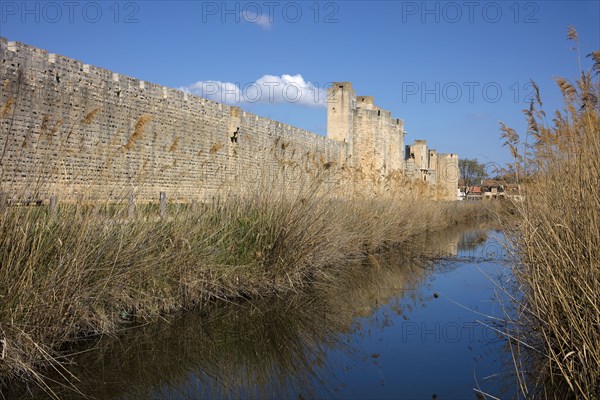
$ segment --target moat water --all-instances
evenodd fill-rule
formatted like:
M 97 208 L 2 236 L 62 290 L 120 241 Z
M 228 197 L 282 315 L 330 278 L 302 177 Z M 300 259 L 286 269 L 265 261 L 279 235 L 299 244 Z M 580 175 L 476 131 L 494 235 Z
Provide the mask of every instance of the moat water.
M 503 312 L 501 305 L 505 296 L 499 288 L 510 280 L 509 262 L 503 249 L 501 233 L 487 229 L 457 228 L 437 234 L 425 242 L 412 245 L 412 252 L 391 252 L 350 265 L 306 293 L 235 304 L 222 304 L 206 313 L 189 312 L 112 337 L 102 338 L 76 357 L 71 370 L 79 379 L 76 385 L 81 394 L 57 385 L 53 390 L 62 398 L 79 398 L 82 394 L 103 399 L 287 398 L 294 399 L 330 398 L 355 399 L 465 399 L 498 398 L 506 398 L 511 390 L 510 356 L 505 350 L 505 340 L 497 331 Z

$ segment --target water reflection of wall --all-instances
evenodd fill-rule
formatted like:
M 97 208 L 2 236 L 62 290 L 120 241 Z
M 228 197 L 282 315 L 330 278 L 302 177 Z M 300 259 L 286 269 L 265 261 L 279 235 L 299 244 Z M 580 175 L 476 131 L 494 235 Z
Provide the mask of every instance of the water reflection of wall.
M 425 302 L 425 295 L 421 290 L 431 271 L 426 258 L 414 256 L 420 253 L 455 255 L 459 247 L 471 242 L 457 230 L 429 235 L 425 240 L 383 255 L 372 256 L 332 271 L 303 293 L 276 299 L 266 298 L 240 304 L 222 304 L 205 312 L 190 312 L 144 327 L 137 328 L 117 338 L 104 338 L 95 344 L 96 348 L 74 358 L 80 367 L 71 370 L 81 379 L 77 386 L 83 393 L 100 398 L 159 398 L 236 397 L 263 398 L 298 397 L 298 393 L 309 399 L 319 387 L 331 387 L 335 381 L 331 360 L 325 360 L 333 348 L 349 353 L 356 352 L 342 340 L 345 336 L 364 332 L 359 323 L 386 323 L 371 319 L 358 323 L 356 317 L 367 317 L 382 309 L 400 316 Z M 61 398 L 80 398 L 79 394 L 58 386 L 53 388 Z M 29 393 L 10 393 L 10 398 L 29 397 Z
M 467 229 L 463 226 L 458 225 L 441 231 L 431 232 L 421 238 L 416 247 L 420 254 L 435 258 L 457 256 L 459 253 L 476 249 L 480 245 L 487 239 L 487 229 Z

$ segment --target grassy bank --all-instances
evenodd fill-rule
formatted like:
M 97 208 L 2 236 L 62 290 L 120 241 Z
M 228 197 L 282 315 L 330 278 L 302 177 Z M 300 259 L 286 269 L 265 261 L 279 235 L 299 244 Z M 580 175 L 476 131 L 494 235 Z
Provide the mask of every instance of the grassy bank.
M 137 327 L 118 337 L 104 336 L 68 350 L 77 354 L 73 359 L 80 367 L 73 365 L 66 366 L 78 374 L 77 389 L 93 398 L 103 399 L 114 398 L 248 398 L 253 399 L 284 398 L 297 399 L 300 392 L 305 399 L 321 398 L 329 385 L 340 380 L 335 375 L 335 369 L 345 367 L 344 362 L 331 360 L 328 356 L 334 348 L 356 360 L 362 351 L 342 338 L 354 337 L 364 319 L 376 311 L 380 316 L 369 321 L 370 329 L 383 329 L 396 317 L 411 314 L 412 307 L 432 298 L 429 290 L 420 290 L 433 272 L 428 260 L 409 254 L 403 249 L 390 249 L 331 271 L 334 277 L 315 284 L 299 293 L 282 294 L 276 299 L 268 297 L 237 302 L 221 302 L 193 312 L 174 313 L 150 324 Z M 444 232 L 432 236 L 419 247 L 430 252 L 441 250 L 446 245 L 455 246 L 459 236 Z M 6 397 L 14 400 L 46 397 L 40 388 L 16 385 L 6 392 Z M 55 383 L 50 387 L 62 399 L 80 399 L 82 393 Z M 189 390 L 190 385 L 198 389 L 192 395 Z M 397 297 L 404 290 L 407 297 Z M 458 224 L 457 232 L 465 228 Z
M 33 379 L 43 386 L 43 366 L 58 367 L 61 346 L 86 336 L 113 333 L 126 324 L 154 319 L 164 313 L 205 305 L 217 299 L 256 297 L 301 290 L 317 276 L 327 275 L 329 267 L 342 265 L 348 258 L 363 257 L 385 245 L 403 243 L 428 230 L 436 230 L 472 218 L 477 214 L 474 205 L 427 201 L 398 193 L 341 201 L 319 190 L 316 181 L 295 194 L 265 184 L 245 196 L 226 196 L 196 205 L 170 205 L 165 218 L 159 218 L 154 206 L 138 207 L 132 215 L 125 200 L 122 205 L 90 203 L 61 205 L 54 214 L 46 207 L 4 207 L 0 209 L 0 337 L 1 343 L 0 382 L 5 384 L 13 379 Z
M 514 270 L 519 286 L 515 303 L 519 318 L 512 321 L 513 334 L 519 339 L 512 346 L 521 392 L 527 398 L 541 398 L 562 399 L 568 398 L 589 399 L 600 398 L 600 275 L 600 121 L 598 100 L 600 95 L 597 75 L 600 70 L 600 52 L 593 53 L 595 64 L 593 72 L 583 72 L 575 84 L 563 79 L 556 80 L 564 96 L 565 108 L 555 112 L 551 122 L 546 118 L 539 95 L 526 112 L 528 123 L 527 140 L 521 140 L 515 131 L 505 127 L 504 134 L 515 158 L 514 170 L 521 178 L 526 197 L 524 202 L 515 204 L 518 210 L 518 225 L 508 228 L 512 243 L 523 263 Z M 577 42 L 576 32 L 569 29 L 569 37 Z

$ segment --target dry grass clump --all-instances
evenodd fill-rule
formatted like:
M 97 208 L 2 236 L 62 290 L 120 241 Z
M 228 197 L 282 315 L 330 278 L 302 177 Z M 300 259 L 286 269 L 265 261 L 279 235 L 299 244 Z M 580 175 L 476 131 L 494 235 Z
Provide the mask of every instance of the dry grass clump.
M 127 150 L 132 150 L 134 147 L 136 142 L 142 138 L 144 134 L 144 129 L 147 124 L 152 120 L 152 116 L 148 115 L 141 115 L 136 122 L 133 133 L 131 135 L 128 139 L 127 143 L 122 147 Z
M 101 110 L 99 107 L 94 109 L 87 114 L 82 121 L 82 124 L 85 125 L 89 125 L 94 119 L 97 113 L 101 111 Z
M 10 96 L 0 110 L 0 118 L 3 118 L 10 113 L 11 110 L 14 103 L 14 99 L 11 97 Z
M 214 143 L 211 147 L 209 151 L 210 154 L 216 154 L 224 145 L 221 143 Z
M 528 120 L 528 136 L 534 138 L 534 142 L 522 144 L 514 130 L 504 130 L 515 157 L 514 169 L 520 175 L 527 196 L 524 202 L 516 204 L 519 214 L 519 225 L 508 230 L 513 244 L 522 262 L 514 271 L 518 282 L 519 295 L 515 301 L 519 317 L 511 322 L 519 341 L 511 343 L 521 390 L 525 398 L 562 398 L 595 399 L 600 397 L 600 246 L 600 119 L 598 98 L 600 91 L 597 78 L 590 72 L 582 72 L 575 85 L 560 77 L 557 81 L 565 99 L 565 110 L 555 112 L 553 126 L 548 127 L 539 94 L 525 114 Z M 596 57 L 594 69 L 598 73 L 600 60 Z M 514 151 L 524 145 L 526 153 Z M 576 39 L 571 28 L 568 34 Z

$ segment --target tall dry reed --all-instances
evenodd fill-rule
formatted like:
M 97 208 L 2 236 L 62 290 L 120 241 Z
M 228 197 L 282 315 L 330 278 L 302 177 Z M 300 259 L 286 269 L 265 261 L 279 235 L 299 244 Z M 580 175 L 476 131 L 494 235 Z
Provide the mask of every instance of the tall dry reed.
M 503 126 L 503 136 L 511 150 L 515 161 L 512 169 L 519 175 L 526 200 L 516 203 L 519 214 L 518 225 L 508 227 L 509 237 L 522 263 L 513 270 L 519 286 L 515 303 L 518 318 L 511 318 L 512 332 L 519 340 L 511 342 L 521 393 L 527 398 L 570 399 L 595 399 L 600 397 L 600 243 L 600 130 L 599 99 L 600 91 L 597 76 L 600 70 L 600 51 L 590 54 L 594 62 L 592 71 L 582 72 L 574 84 L 560 77 L 557 82 L 565 101 L 565 109 L 555 112 L 551 122 L 547 118 L 538 92 L 529 109 L 524 111 L 529 125 L 526 140 L 522 140 L 514 130 Z M 577 42 L 577 33 L 570 26 L 568 38 Z

